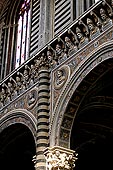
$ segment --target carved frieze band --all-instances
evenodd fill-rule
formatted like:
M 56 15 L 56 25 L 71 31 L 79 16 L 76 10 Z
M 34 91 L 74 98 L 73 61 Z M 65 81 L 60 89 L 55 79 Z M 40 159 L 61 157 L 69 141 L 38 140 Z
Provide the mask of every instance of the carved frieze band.
M 32 113 L 36 118 L 36 112 L 35 107 L 36 109 L 37 101 L 38 97 L 37 88 L 33 88 L 33 89 L 28 91 L 28 92 L 24 94 L 18 99 L 17 99 L 11 103 L 12 104 L 7 105 L 7 107 L 2 110 L 0 116 L 1 117 L 12 110 L 17 109 L 21 109 L 19 108 L 24 109 L 25 109 L 29 111 L 33 110 L 32 111 Z
M 99 3 L 98 4 L 93 6 L 80 18 L 72 23 L 64 32 L 57 37 L 53 39 L 50 43 L 43 48 L 41 52 L 39 52 L 25 63 L 24 65 L 19 68 L 14 73 L 10 74 L 7 78 L 2 81 L 0 89 L 0 108 L 1 110 L 8 104 L 15 100 L 19 95 L 23 93 L 30 88 L 34 86 L 34 84 L 38 83 L 38 72 L 41 66 L 42 67 L 48 67 L 53 70 L 54 68 L 58 67 L 71 56 L 76 53 L 81 52 L 79 51 L 87 45 L 88 45 L 92 43 L 94 45 L 90 46 L 90 52 L 94 46 L 97 47 L 99 42 L 97 40 L 100 35 L 107 30 L 112 27 L 113 11 L 113 4 L 112 0 L 108 3 L 108 2 L 104 0 Z M 73 69 L 73 64 L 75 69 L 77 62 L 79 63 L 80 61 L 84 59 L 84 56 L 80 56 L 82 57 L 77 57 L 77 59 L 76 63 L 71 63 L 71 69 Z M 59 81 L 60 87 L 57 83 L 56 89 L 62 87 L 61 83 Z M 65 75 L 65 70 L 61 73 L 64 74 L 64 82 L 66 82 Z M 95 38 L 97 42 L 93 43 L 93 41 Z M 101 39 L 101 44 L 106 41 L 102 40 Z M 55 82 L 58 83 L 58 80 Z

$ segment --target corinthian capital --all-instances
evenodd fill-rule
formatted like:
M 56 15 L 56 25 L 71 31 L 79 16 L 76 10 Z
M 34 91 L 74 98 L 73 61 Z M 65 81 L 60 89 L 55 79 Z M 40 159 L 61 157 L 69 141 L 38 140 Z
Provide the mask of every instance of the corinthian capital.
M 48 170 L 73 170 L 73 169 L 75 166 L 75 162 L 77 159 L 77 155 L 79 155 L 75 153 L 75 151 L 65 148 L 59 146 L 55 146 L 51 148 L 47 148 L 44 153 L 45 157 L 46 157 L 47 169 Z

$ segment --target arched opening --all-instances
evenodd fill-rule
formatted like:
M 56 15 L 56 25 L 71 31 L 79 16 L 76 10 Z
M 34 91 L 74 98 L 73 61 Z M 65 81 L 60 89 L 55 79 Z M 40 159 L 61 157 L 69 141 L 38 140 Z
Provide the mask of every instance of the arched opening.
M 72 135 L 73 141 L 72 147 L 78 154 L 78 161 L 77 159 L 75 170 L 80 170 L 84 168 L 88 170 L 93 169 L 91 170 L 98 169 L 112 169 L 113 167 L 112 163 L 113 151 L 113 124 L 112 126 L 113 118 L 113 110 L 111 110 L 108 108 L 96 108 L 92 107 L 94 108 L 89 109 L 83 113 L 84 115 L 85 116 L 82 115 L 78 118 L 76 120 L 73 129 Z
M 5 170 L 9 169 L 13 170 L 17 169 L 15 170 L 35 170 L 34 165 L 32 160 L 34 155 L 36 154 L 34 137 L 33 136 L 30 130 L 25 125 L 18 123 L 17 124 L 11 125 L 2 131 L 0 135 L 0 168 L 1 170 Z
M 30 28 L 31 10 L 31 1 L 29 0 L 24 0 L 20 1 L 16 0 L 10 0 L 6 3 L 6 7 L 4 4 L 3 16 L 1 16 L 1 20 L 3 20 L 3 24 L 1 34 L 2 32 L 1 38 L 2 36 L 1 45 L 1 57 L 1 68 L 0 66 L 1 71 L 0 73 L 2 78 L 6 77 L 9 73 L 18 67 L 26 60 L 29 58 L 29 52 L 30 34 Z
M 86 170 L 105 169 L 113 169 L 112 159 L 113 155 L 113 88 L 112 90 L 113 84 L 113 65 L 112 60 L 109 60 L 104 62 L 94 69 L 89 74 L 84 80 L 79 87 L 78 86 L 77 92 L 83 96 L 81 102 L 79 103 L 79 107 L 75 117 L 71 133 L 70 144 L 70 148 L 74 150 L 78 153 L 78 161 L 77 159 L 75 170 L 88 169 Z M 94 77 L 94 75 L 98 77 L 93 81 Z M 87 91 L 86 84 L 89 85 L 88 89 Z M 74 104 L 74 99 L 73 97 L 73 101 L 71 100 Z M 91 83 L 92 80 L 93 84 L 88 84 Z M 101 73 L 102 72 L 100 75 L 99 71 L 99 69 Z M 76 102 L 75 105 L 76 107 Z

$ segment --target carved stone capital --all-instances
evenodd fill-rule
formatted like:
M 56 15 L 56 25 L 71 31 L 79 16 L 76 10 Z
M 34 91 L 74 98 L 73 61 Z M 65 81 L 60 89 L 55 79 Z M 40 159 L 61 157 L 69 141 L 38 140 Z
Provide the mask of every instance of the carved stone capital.
M 77 159 L 77 155 L 79 155 L 75 153 L 75 151 L 65 148 L 59 146 L 55 146 L 51 148 L 50 147 L 46 149 L 44 153 L 46 159 L 47 167 L 46 165 L 47 169 L 48 170 L 72 170 L 75 166 L 75 162 Z

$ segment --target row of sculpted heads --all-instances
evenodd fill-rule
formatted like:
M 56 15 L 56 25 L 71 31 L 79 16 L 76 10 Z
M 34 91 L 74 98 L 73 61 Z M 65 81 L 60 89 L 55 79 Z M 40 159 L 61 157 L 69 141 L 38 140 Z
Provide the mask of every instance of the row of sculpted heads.
M 52 67 L 59 64 L 64 57 L 66 59 L 70 54 L 73 50 L 76 51 L 96 36 L 93 35 L 98 35 L 106 25 L 112 24 L 112 20 L 109 15 L 109 13 L 104 8 L 100 8 L 99 10 L 99 14 L 98 16 L 94 13 L 91 15 L 86 16 L 86 21 L 84 25 L 83 21 L 81 24 L 73 25 L 70 29 L 70 31 L 68 30 L 65 35 L 61 36 L 61 41 L 53 42 L 52 48 L 49 48 L 45 50 L 44 54 L 41 54 L 39 58 L 38 55 L 36 60 L 36 58 L 28 65 L 30 66 L 27 65 L 18 73 L 14 76 L 13 76 L 12 80 L 8 80 L 7 83 L 3 83 L 6 85 L 1 87 L 1 103 L 7 96 L 11 101 L 12 96 L 17 96 L 17 94 L 19 94 L 24 90 L 25 90 L 36 83 L 37 81 L 38 75 L 38 71 L 40 67 L 48 64 L 48 66 Z M 85 28 L 85 32 L 83 28 L 83 26 Z M 113 5 L 113 0 L 112 3 Z

